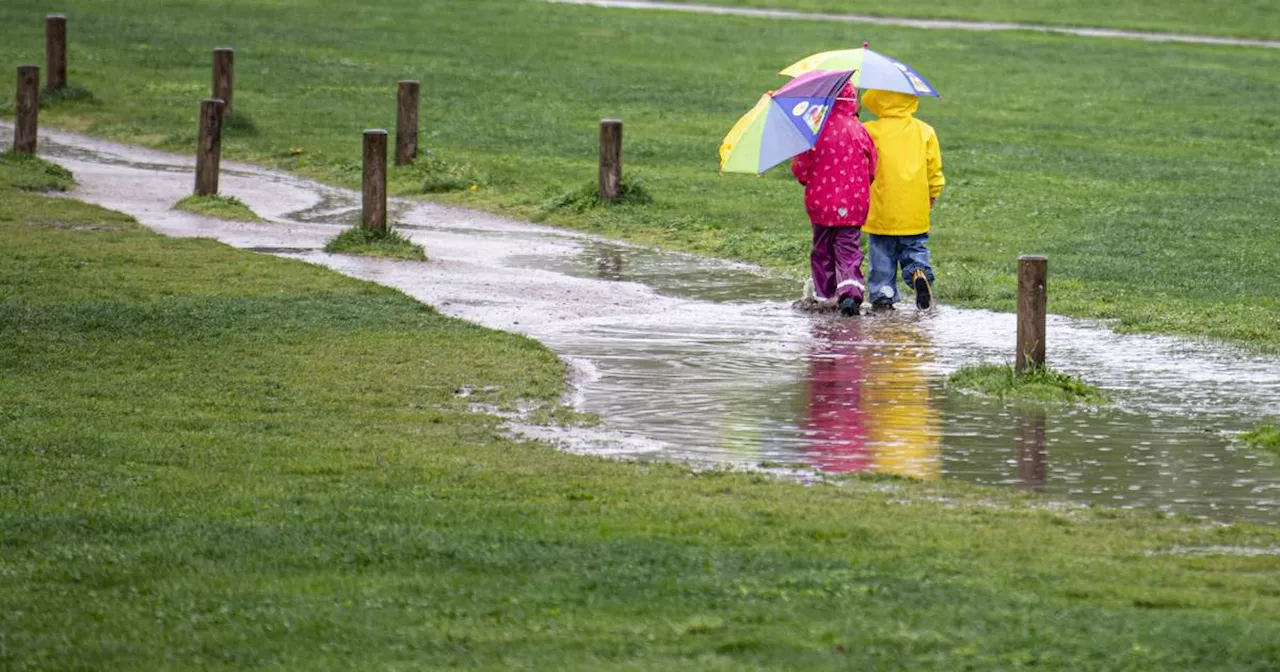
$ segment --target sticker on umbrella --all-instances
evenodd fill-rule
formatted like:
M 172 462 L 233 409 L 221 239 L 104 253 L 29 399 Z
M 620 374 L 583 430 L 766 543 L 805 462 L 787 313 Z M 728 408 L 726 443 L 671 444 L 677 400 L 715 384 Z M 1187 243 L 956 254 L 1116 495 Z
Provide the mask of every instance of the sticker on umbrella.
M 796 78 L 778 90 L 762 96 L 755 107 L 740 119 L 725 137 L 720 149 L 722 171 L 758 174 L 777 164 L 813 147 L 828 117 L 837 95 L 853 74 L 852 70 L 810 72 Z

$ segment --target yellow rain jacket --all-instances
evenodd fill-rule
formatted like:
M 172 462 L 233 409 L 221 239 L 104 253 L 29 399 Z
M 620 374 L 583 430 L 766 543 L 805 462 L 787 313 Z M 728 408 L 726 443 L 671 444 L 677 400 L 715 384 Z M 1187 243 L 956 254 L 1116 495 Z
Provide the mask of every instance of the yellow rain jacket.
M 938 141 L 933 127 L 911 116 L 918 110 L 918 97 L 908 94 L 878 90 L 867 90 L 862 97 L 862 105 L 876 115 L 879 119 L 863 124 L 875 143 L 880 156 L 872 186 L 870 212 L 863 230 L 871 234 L 900 236 L 917 235 L 929 232 L 931 201 L 940 195 L 945 184 Z

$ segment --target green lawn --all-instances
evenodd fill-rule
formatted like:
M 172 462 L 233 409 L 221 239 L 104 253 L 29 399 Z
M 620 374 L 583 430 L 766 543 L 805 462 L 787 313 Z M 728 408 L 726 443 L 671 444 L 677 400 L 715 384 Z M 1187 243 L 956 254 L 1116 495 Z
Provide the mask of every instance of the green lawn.
M 865 479 L 808 487 L 749 474 L 693 473 L 673 465 L 642 465 L 579 457 L 504 438 L 494 419 L 465 410 L 476 399 L 508 407 L 519 399 L 552 404 L 563 391 L 564 368 L 536 342 L 450 320 L 396 292 L 303 264 L 232 249 L 208 240 L 162 238 L 109 211 L 15 189 L 66 183 L 28 161 L 0 177 L 0 669 L 524 669 L 619 670 L 866 669 L 1274 669 L 1280 661 L 1280 565 L 1275 556 L 1177 554 L 1179 548 L 1280 546 L 1280 529 L 1245 525 L 1220 526 L 1143 514 L 1047 507 L 1034 496 L 955 485 Z M 462 400 L 453 392 L 466 384 L 488 392 Z
M 1280 4 L 1267 0 L 1204 1 L 1200 0 L 1019 0 L 934 0 L 928 1 L 858 0 L 671 0 L 677 2 L 898 17 L 952 19 L 1098 27 L 1221 36 L 1250 37 L 1280 39 Z
M 934 243 L 942 302 L 1012 310 L 1015 256 L 1031 252 L 1050 255 L 1052 312 L 1117 319 L 1119 329 L 1210 335 L 1280 349 L 1280 274 L 1264 272 L 1280 259 L 1280 238 L 1272 230 L 1280 193 L 1274 186 L 1280 142 L 1274 111 L 1280 104 L 1280 74 L 1274 50 L 1163 45 L 1045 35 L 930 31 L 595 9 L 510 0 L 459 2 L 388 0 L 367 7 L 306 0 L 219 3 L 66 0 L 57 6 L 71 13 L 71 81 L 93 95 L 66 96 L 41 112 L 46 123 L 184 152 L 193 150 L 199 98 L 207 95 L 211 47 L 231 43 L 237 48 L 237 118 L 223 152 L 226 158 L 253 160 L 351 186 L 359 177 L 361 130 L 394 124 L 395 81 L 409 76 L 423 80 L 422 141 L 429 154 L 420 167 L 393 173 L 393 189 L 629 238 L 803 272 L 808 237 L 800 190 L 780 168 L 761 179 L 715 173 L 719 139 L 764 90 L 780 85 L 777 69 L 813 51 L 860 44 L 862 39 L 917 66 L 943 90 L 945 102 L 924 101 L 922 115 L 940 134 L 949 183 L 936 215 Z M 596 176 L 597 122 L 607 116 L 626 120 L 624 160 L 654 202 L 617 208 L 562 207 Z M 21 0 L 0 5 L 0 62 L 16 64 L 43 54 L 42 17 L 54 4 Z

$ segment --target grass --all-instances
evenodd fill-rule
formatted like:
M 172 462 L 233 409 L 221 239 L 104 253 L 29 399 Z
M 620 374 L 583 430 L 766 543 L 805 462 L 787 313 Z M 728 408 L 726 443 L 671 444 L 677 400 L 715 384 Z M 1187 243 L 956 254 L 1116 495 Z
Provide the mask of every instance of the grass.
M 258 222 L 262 221 L 248 206 L 235 197 L 215 194 L 206 196 L 191 195 L 181 200 L 173 208 L 206 216 L 229 220 L 252 222 Z
M 544 221 L 550 216 L 558 212 L 574 213 L 580 215 L 601 208 L 628 206 L 642 206 L 652 204 L 654 200 L 645 185 L 644 179 L 634 174 L 627 174 L 620 180 L 618 198 L 611 202 L 601 200 L 598 181 L 588 181 L 577 187 L 551 197 L 544 202 L 535 220 Z
M 767 477 L 579 457 L 507 439 L 494 418 L 466 410 L 476 400 L 510 409 L 523 401 L 552 406 L 564 391 L 564 365 L 536 342 L 451 320 L 401 294 L 307 264 L 234 250 L 210 240 L 160 238 L 115 212 L 15 189 L 11 177 L 0 177 L 0 630 L 0 667 L 7 669 L 627 669 L 631 670 L 854 669 L 1273 669 L 1280 658 L 1280 567 L 1273 556 L 1185 554 L 1176 549 L 1280 545 L 1280 530 L 1109 510 L 1049 507 L 1030 494 L 945 484 L 858 480 L 808 487 Z
M 64 192 L 74 188 L 75 182 L 71 173 L 60 166 L 29 155 L 18 154 L 11 152 L 0 152 L 0 182 L 10 189 L 38 192 L 58 191 Z
M 42 111 L 42 123 L 186 153 L 194 148 L 198 102 L 208 92 L 209 48 L 224 43 L 237 47 L 237 113 L 252 116 L 256 133 L 227 135 L 224 156 L 276 166 L 344 186 L 358 185 L 362 129 L 394 126 L 396 80 L 413 77 L 422 81 L 421 147 L 442 164 L 421 174 L 392 170 L 394 193 L 434 192 L 430 198 L 678 249 L 755 262 L 801 278 L 806 266 L 806 225 L 800 188 L 780 169 L 759 178 L 716 174 L 717 147 L 724 133 L 763 91 L 779 86 L 777 69 L 811 52 L 860 44 L 863 38 L 917 67 L 944 91 L 945 102 L 925 101 L 920 115 L 938 130 L 950 185 L 936 209 L 932 242 L 942 303 L 1012 311 L 1017 255 L 1042 252 L 1051 258 L 1051 308 L 1055 313 L 1110 320 L 1118 330 L 1212 336 L 1280 352 L 1280 274 L 1240 271 L 1267 267 L 1280 253 L 1270 222 L 1280 203 L 1274 183 L 1280 148 L 1274 111 L 1280 104 L 1280 74 L 1273 50 L 1142 43 L 1021 33 L 972 33 L 600 9 L 500 0 L 466 2 L 385 0 L 369 10 L 313 0 L 267 3 L 233 0 L 215 6 L 176 2 L 66 0 L 57 9 L 75 14 L 76 48 L 70 81 L 96 92 L 95 105 L 65 100 Z M 624 165 L 643 172 L 651 204 L 639 207 L 544 210 L 547 203 L 597 176 L 598 121 L 608 116 L 625 119 Z M 0 5 L 0 61 L 18 63 L 43 50 L 42 18 L 54 5 L 32 0 Z M 1151 2 L 1107 3 L 1108 11 L 1141 15 Z M 1266 26 L 1267 4 L 1246 23 Z M 1238 2 L 1221 17 L 1245 11 Z
M 1246 444 L 1253 448 L 1270 452 L 1280 454 L 1280 427 L 1270 424 L 1259 425 L 1259 426 L 1241 436 Z
M 1045 367 L 1036 368 L 1023 375 L 1016 374 L 1012 365 L 1004 364 L 982 364 L 962 367 L 951 374 L 948 379 L 948 384 L 955 388 L 1012 400 L 1097 404 L 1109 402 L 1111 398 L 1105 392 L 1076 377 Z
M 380 234 L 371 230 L 356 226 L 343 231 L 325 245 L 325 252 L 365 255 L 370 256 L 424 261 L 427 259 L 422 246 L 414 243 L 390 227 L 386 233 Z
M 854 4 L 843 0 L 673 0 L 677 2 L 786 9 L 817 12 L 866 14 L 881 16 L 1015 22 L 1212 35 L 1279 39 L 1280 35 L 1280 7 L 1266 0 L 1249 0 L 1227 3 L 1204 2 L 1196 0 L 1125 0 L 1121 2 L 1102 0 L 1023 0 L 1016 2 L 1001 0 L 937 0 L 900 2 L 891 0 L 862 0 Z

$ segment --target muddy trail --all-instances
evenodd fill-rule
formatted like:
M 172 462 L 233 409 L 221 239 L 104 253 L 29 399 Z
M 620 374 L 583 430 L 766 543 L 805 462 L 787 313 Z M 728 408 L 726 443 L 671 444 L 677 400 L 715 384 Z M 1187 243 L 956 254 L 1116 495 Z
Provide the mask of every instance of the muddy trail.
M 164 235 L 210 237 L 234 246 L 322 265 L 348 275 L 391 286 L 454 317 L 537 338 L 563 357 L 575 371 L 575 407 L 604 418 L 600 426 L 587 429 L 521 429 L 575 452 L 750 467 L 798 467 L 831 473 L 868 471 L 1030 488 L 1080 502 L 1184 513 L 1225 521 L 1280 522 L 1280 460 L 1233 445 L 1232 435 L 1280 412 L 1280 360 L 1174 338 L 1118 335 L 1093 323 L 1050 317 L 1047 358 L 1054 366 L 1099 384 L 1117 399 L 1109 407 L 1020 407 L 946 388 L 945 375 L 964 364 L 1010 361 L 1015 330 L 1014 315 L 948 308 L 853 319 L 799 313 L 789 307 L 801 284 L 743 265 L 635 247 L 582 234 L 434 204 L 392 199 L 392 214 L 401 232 L 425 246 L 431 262 L 407 262 L 325 254 L 320 247 L 359 218 L 358 194 L 248 165 L 223 163 L 222 193 L 240 198 L 268 222 L 255 224 L 222 221 L 171 210 L 193 185 L 191 159 L 57 132 L 41 135 L 41 154 L 73 171 L 80 185 L 71 196 L 129 214 Z

